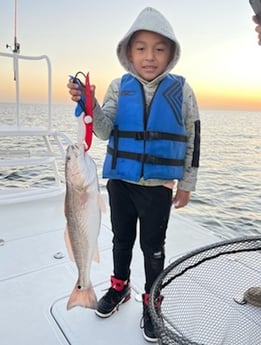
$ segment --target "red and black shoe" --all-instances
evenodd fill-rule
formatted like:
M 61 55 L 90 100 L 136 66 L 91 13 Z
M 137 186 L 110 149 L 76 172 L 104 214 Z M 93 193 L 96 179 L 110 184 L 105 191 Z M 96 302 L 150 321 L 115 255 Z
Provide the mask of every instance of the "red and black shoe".
M 151 342 L 157 342 L 158 340 L 153 323 L 151 317 L 149 313 L 149 300 L 150 294 L 146 293 L 142 295 L 143 305 L 143 316 L 141 322 L 141 327 L 143 331 L 143 336 L 146 341 Z M 163 298 L 162 296 L 159 296 L 155 302 L 155 306 L 158 310 L 160 306 Z
M 106 294 L 98 301 L 98 305 L 96 310 L 95 312 L 97 316 L 104 318 L 106 318 L 112 315 L 119 308 L 120 304 L 121 304 L 129 300 L 131 296 L 129 281 L 120 280 L 113 276 L 111 276 L 111 286 L 108 290 Z

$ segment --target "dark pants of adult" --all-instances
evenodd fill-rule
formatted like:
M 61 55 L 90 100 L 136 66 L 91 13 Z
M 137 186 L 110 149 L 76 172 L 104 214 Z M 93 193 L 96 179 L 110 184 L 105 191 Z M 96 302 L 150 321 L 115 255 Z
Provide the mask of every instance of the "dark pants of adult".
M 130 267 L 132 256 L 132 252 L 136 237 L 137 231 L 137 222 L 139 219 L 140 225 L 140 244 L 144 257 L 145 279 L 145 292 L 149 293 L 153 283 L 164 267 L 165 254 L 164 250 L 166 233 L 172 201 L 172 190 L 162 186 L 151 187 L 138 185 L 118 180 L 109 180 L 107 186 L 111 211 L 111 219 L 113 235 L 113 252 L 114 274 L 116 278 L 123 280 L 129 279 L 130 273 Z

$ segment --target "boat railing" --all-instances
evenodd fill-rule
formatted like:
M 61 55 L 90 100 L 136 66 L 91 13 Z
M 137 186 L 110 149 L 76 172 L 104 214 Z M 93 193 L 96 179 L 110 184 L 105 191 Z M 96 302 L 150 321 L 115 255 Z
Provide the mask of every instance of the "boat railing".
M 47 55 L 33 56 L 29 56 L 21 55 L 17 53 L 6 53 L 0 52 L 0 57 L 13 60 L 13 66 L 15 86 L 15 100 L 16 108 L 15 112 L 16 122 L 16 126 L 17 130 L 22 130 L 22 125 L 20 121 L 21 110 L 20 97 L 21 93 L 20 86 L 20 63 L 22 60 L 35 61 L 45 61 L 47 68 L 47 111 L 48 119 L 46 129 L 50 131 L 52 128 L 52 111 L 51 107 L 52 103 L 52 72 L 51 61 Z
M 0 155 L 0 171 L 10 169 L 14 174 L 14 170 L 23 169 L 25 167 L 35 173 L 39 166 L 46 168 L 46 171 L 53 176 L 54 186 L 60 186 L 64 181 L 64 174 L 60 173 L 59 161 L 63 163 L 65 156 L 66 145 L 71 144 L 70 138 L 63 133 L 53 129 L 52 118 L 52 69 L 49 57 L 45 55 L 37 56 L 27 56 L 21 55 L 15 52 L 11 53 L 6 53 L 0 52 L 0 58 L 10 59 L 13 65 L 15 88 L 15 101 L 10 116 L 10 122 L 6 121 L 6 114 L 2 114 L 0 109 L 0 138 L 1 142 Z M 21 104 L 22 83 L 20 79 L 20 66 L 21 60 L 38 61 L 44 61 L 47 67 L 47 99 L 44 107 L 46 113 L 36 116 L 35 113 L 25 115 L 22 110 L 23 103 Z

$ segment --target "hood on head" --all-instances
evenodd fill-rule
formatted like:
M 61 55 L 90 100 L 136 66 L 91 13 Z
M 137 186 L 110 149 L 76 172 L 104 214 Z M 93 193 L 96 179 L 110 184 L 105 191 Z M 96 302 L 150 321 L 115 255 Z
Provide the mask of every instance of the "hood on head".
M 154 32 L 166 37 L 175 43 L 175 52 L 172 59 L 169 64 L 167 68 L 167 72 L 171 70 L 175 66 L 179 59 L 180 55 L 180 45 L 176 38 L 172 27 L 165 17 L 159 12 L 151 7 L 147 7 L 140 13 L 132 25 L 129 30 L 121 40 L 117 47 L 117 55 L 120 62 L 123 67 L 129 72 L 136 75 L 134 68 L 132 64 L 129 60 L 127 55 L 127 51 L 128 43 L 133 34 L 137 31 L 143 30 L 150 31 Z

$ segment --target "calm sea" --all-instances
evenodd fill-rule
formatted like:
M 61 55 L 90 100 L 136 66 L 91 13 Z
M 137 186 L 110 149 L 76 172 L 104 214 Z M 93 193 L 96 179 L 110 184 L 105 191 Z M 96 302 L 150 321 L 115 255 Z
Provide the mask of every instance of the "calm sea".
M 201 161 L 196 192 L 192 193 L 192 200 L 187 207 L 177 212 L 190 218 L 216 232 L 221 233 L 228 237 L 240 236 L 261 233 L 261 173 L 260 169 L 261 163 L 261 112 L 203 110 L 201 114 L 202 130 Z M 53 124 L 54 128 L 63 131 L 76 141 L 76 121 L 74 116 L 73 105 L 53 105 L 53 112 L 54 117 Z M 96 162 L 99 176 L 101 177 L 101 169 L 107 143 L 95 138 L 90 153 Z M 1 124 L 11 122 L 9 115 L 15 105 L 5 104 L 0 104 L 1 114 Z M 24 105 L 24 115 L 28 109 L 33 110 L 34 116 L 40 122 L 45 110 L 45 106 L 33 105 Z M 8 182 L 8 174 L 0 172 L 0 189 Z M 105 188 L 105 181 L 100 178 L 101 188 Z M 12 171 L 12 180 L 14 176 Z

